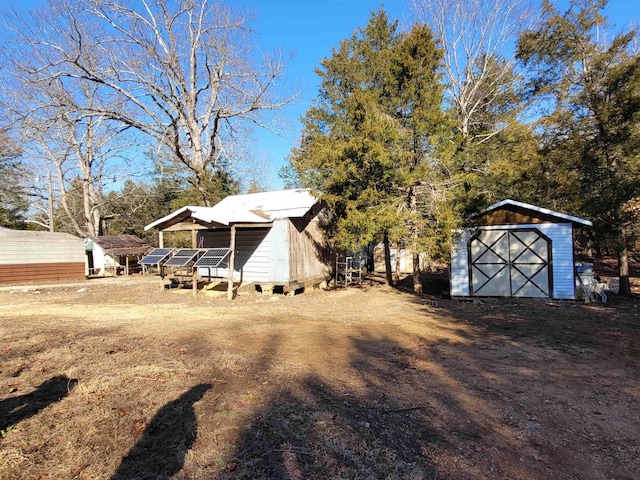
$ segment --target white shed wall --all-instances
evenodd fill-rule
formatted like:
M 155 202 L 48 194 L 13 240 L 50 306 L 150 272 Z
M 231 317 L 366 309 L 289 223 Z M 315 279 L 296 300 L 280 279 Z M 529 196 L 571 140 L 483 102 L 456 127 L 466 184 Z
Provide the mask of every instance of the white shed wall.
M 399 256 L 398 253 L 398 247 L 391 245 L 390 248 L 390 260 L 392 273 L 396 271 L 396 263 L 399 258 L 399 273 L 413 273 L 413 254 L 412 250 L 404 247 L 399 249 Z M 385 262 L 384 246 L 383 243 L 378 243 L 374 249 L 374 270 L 377 272 L 385 272 L 386 267 Z M 421 253 L 419 257 L 421 271 L 425 271 L 425 255 Z
M 463 229 L 456 232 L 455 241 L 452 247 L 451 266 L 450 293 L 452 297 L 465 297 L 470 295 L 469 269 L 467 243 L 475 231 L 475 229 Z
M 451 296 L 469 296 L 469 272 L 467 242 L 477 229 L 488 230 L 506 230 L 528 228 L 534 228 L 539 230 L 552 241 L 552 260 L 553 298 L 562 299 L 575 299 L 574 263 L 573 254 L 572 224 L 544 223 L 546 224 L 527 224 L 487 226 L 465 229 L 461 231 L 452 249 L 451 268 Z
M 240 228 L 236 232 L 236 254 L 234 262 L 234 271 L 233 275 L 234 281 L 269 282 L 269 250 L 271 229 L 263 228 L 246 229 Z M 202 241 L 203 248 L 229 248 L 230 232 L 225 230 L 208 230 L 198 232 L 198 245 Z M 210 269 L 206 268 L 198 268 L 198 274 L 205 277 L 209 275 L 209 269 L 212 277 L 227 277 L 229 268 Z
M 92 251 L 94 272 L 99 275 L 106 275 L 106 268 L 112 268 L 120 265 L 115 259 L 105 252 L 105 250 L 94 242 Z
M 0 265 L 23 264 L 62 263 L 85 263 L 84 241 L 70 234 L 2 229 L 0 233 Z
M 270 235 L 270 256 L 269 261 L 270 281 L 277 283 L 288 283 L 290 280 L 290 255 L 289 228 L 293 228 L 288 218 L 274 220 Z

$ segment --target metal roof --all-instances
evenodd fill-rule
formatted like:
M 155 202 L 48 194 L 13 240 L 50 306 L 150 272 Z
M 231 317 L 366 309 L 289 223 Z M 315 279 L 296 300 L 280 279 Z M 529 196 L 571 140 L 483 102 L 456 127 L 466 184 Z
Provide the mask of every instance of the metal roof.
M 147 244 L 145 241 L 134 235 L 129 235 L 123 234 L 121 235 L 107 235 L 95 237 L 88 237 L 93 243 L 99 246 L 104 250 L 106 254 L 116 256 L 139 255 L 145 255 L 154 248 Z
M 208 224 L 216 224 L 227 225 L 241 223 L 269 223 L 278 218 L 296 218 L 304 216 L 318 201 L 307 189 L 295 189 L 229 196 L 222 200 L 213 207 L 186 206 L 146 226 L 144 230 L 149 230 L 167 223 L 173 224 L 183 219 L 190 218 Z
M 578 224 L 588 226 L 593 226 L 592 222 L 588 220 L 558 212 L 526 203 L 509 199 L 505 199 L 490 206 L 478 214 L 474 216 L 475 218 L 504 207 L 514 207 L 555 217 L 559 219 Z
M 4 240 L 16 240 L 35 241 L 40 240 L 58 242 L 62 242 L 71 240 L 75 241 L 82 240 L 72 234 L 61 232 L 38 231 L 32 230 L 18 230 L 0 227 L 0 237 Z

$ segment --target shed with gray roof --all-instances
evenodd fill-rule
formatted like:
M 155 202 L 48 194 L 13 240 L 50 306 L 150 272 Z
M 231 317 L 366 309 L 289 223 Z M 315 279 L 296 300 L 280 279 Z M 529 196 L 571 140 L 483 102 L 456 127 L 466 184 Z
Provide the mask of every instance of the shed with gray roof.
M 323 209 L 321 203 L 307 189 L 294 189 L 228 196 L 213 207 L 186 206 L 146 226 L 145 230 L 158 229 L 160 236 L 159 245 L 164 246 L 164 233 L 174 231 L 192 231 L 192 248 L 204 249 L 217 248 L 231 248 L 231 253 L 227 262 L 215 268 L 197 267 L 197 276 L 204 278 L 221 278 L 238 282 L 254 282 L 264 291 L 271 291 L 275 288 L 280 288 L 285 292 L 320 283 L 329 278 L 334 257 L 322 230 Z

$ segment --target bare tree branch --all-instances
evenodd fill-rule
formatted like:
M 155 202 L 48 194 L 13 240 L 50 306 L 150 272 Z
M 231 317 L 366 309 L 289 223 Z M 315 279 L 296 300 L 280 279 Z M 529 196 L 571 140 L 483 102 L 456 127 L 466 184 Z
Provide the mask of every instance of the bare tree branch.
M 447 83 L 446 98 L 456 112 L 459 132 L 465 137 L 472 135 L 473 125 L 479 115 L 493 104 L 500 92 L 511 87 L 519 78 L 513 76 L 514 63 L 512 51 L 517 32 L 536 20 L 531 0 L 409 0 L 417 17 L 432 28 L 440 38 L 444 56 L 444 71 Z

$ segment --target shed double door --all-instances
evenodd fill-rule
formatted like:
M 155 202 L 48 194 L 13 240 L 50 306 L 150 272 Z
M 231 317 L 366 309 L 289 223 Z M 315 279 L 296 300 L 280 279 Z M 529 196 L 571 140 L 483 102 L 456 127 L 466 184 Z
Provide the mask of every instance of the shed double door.
M 541 297 L 550 297 L 552 285 L 551 276 L 551 240 L 536 229 L 521 229 L 519 230 L 482 230 L 472 237 L 469 243 L 470 282 L 471 294 L 477 296 Z

